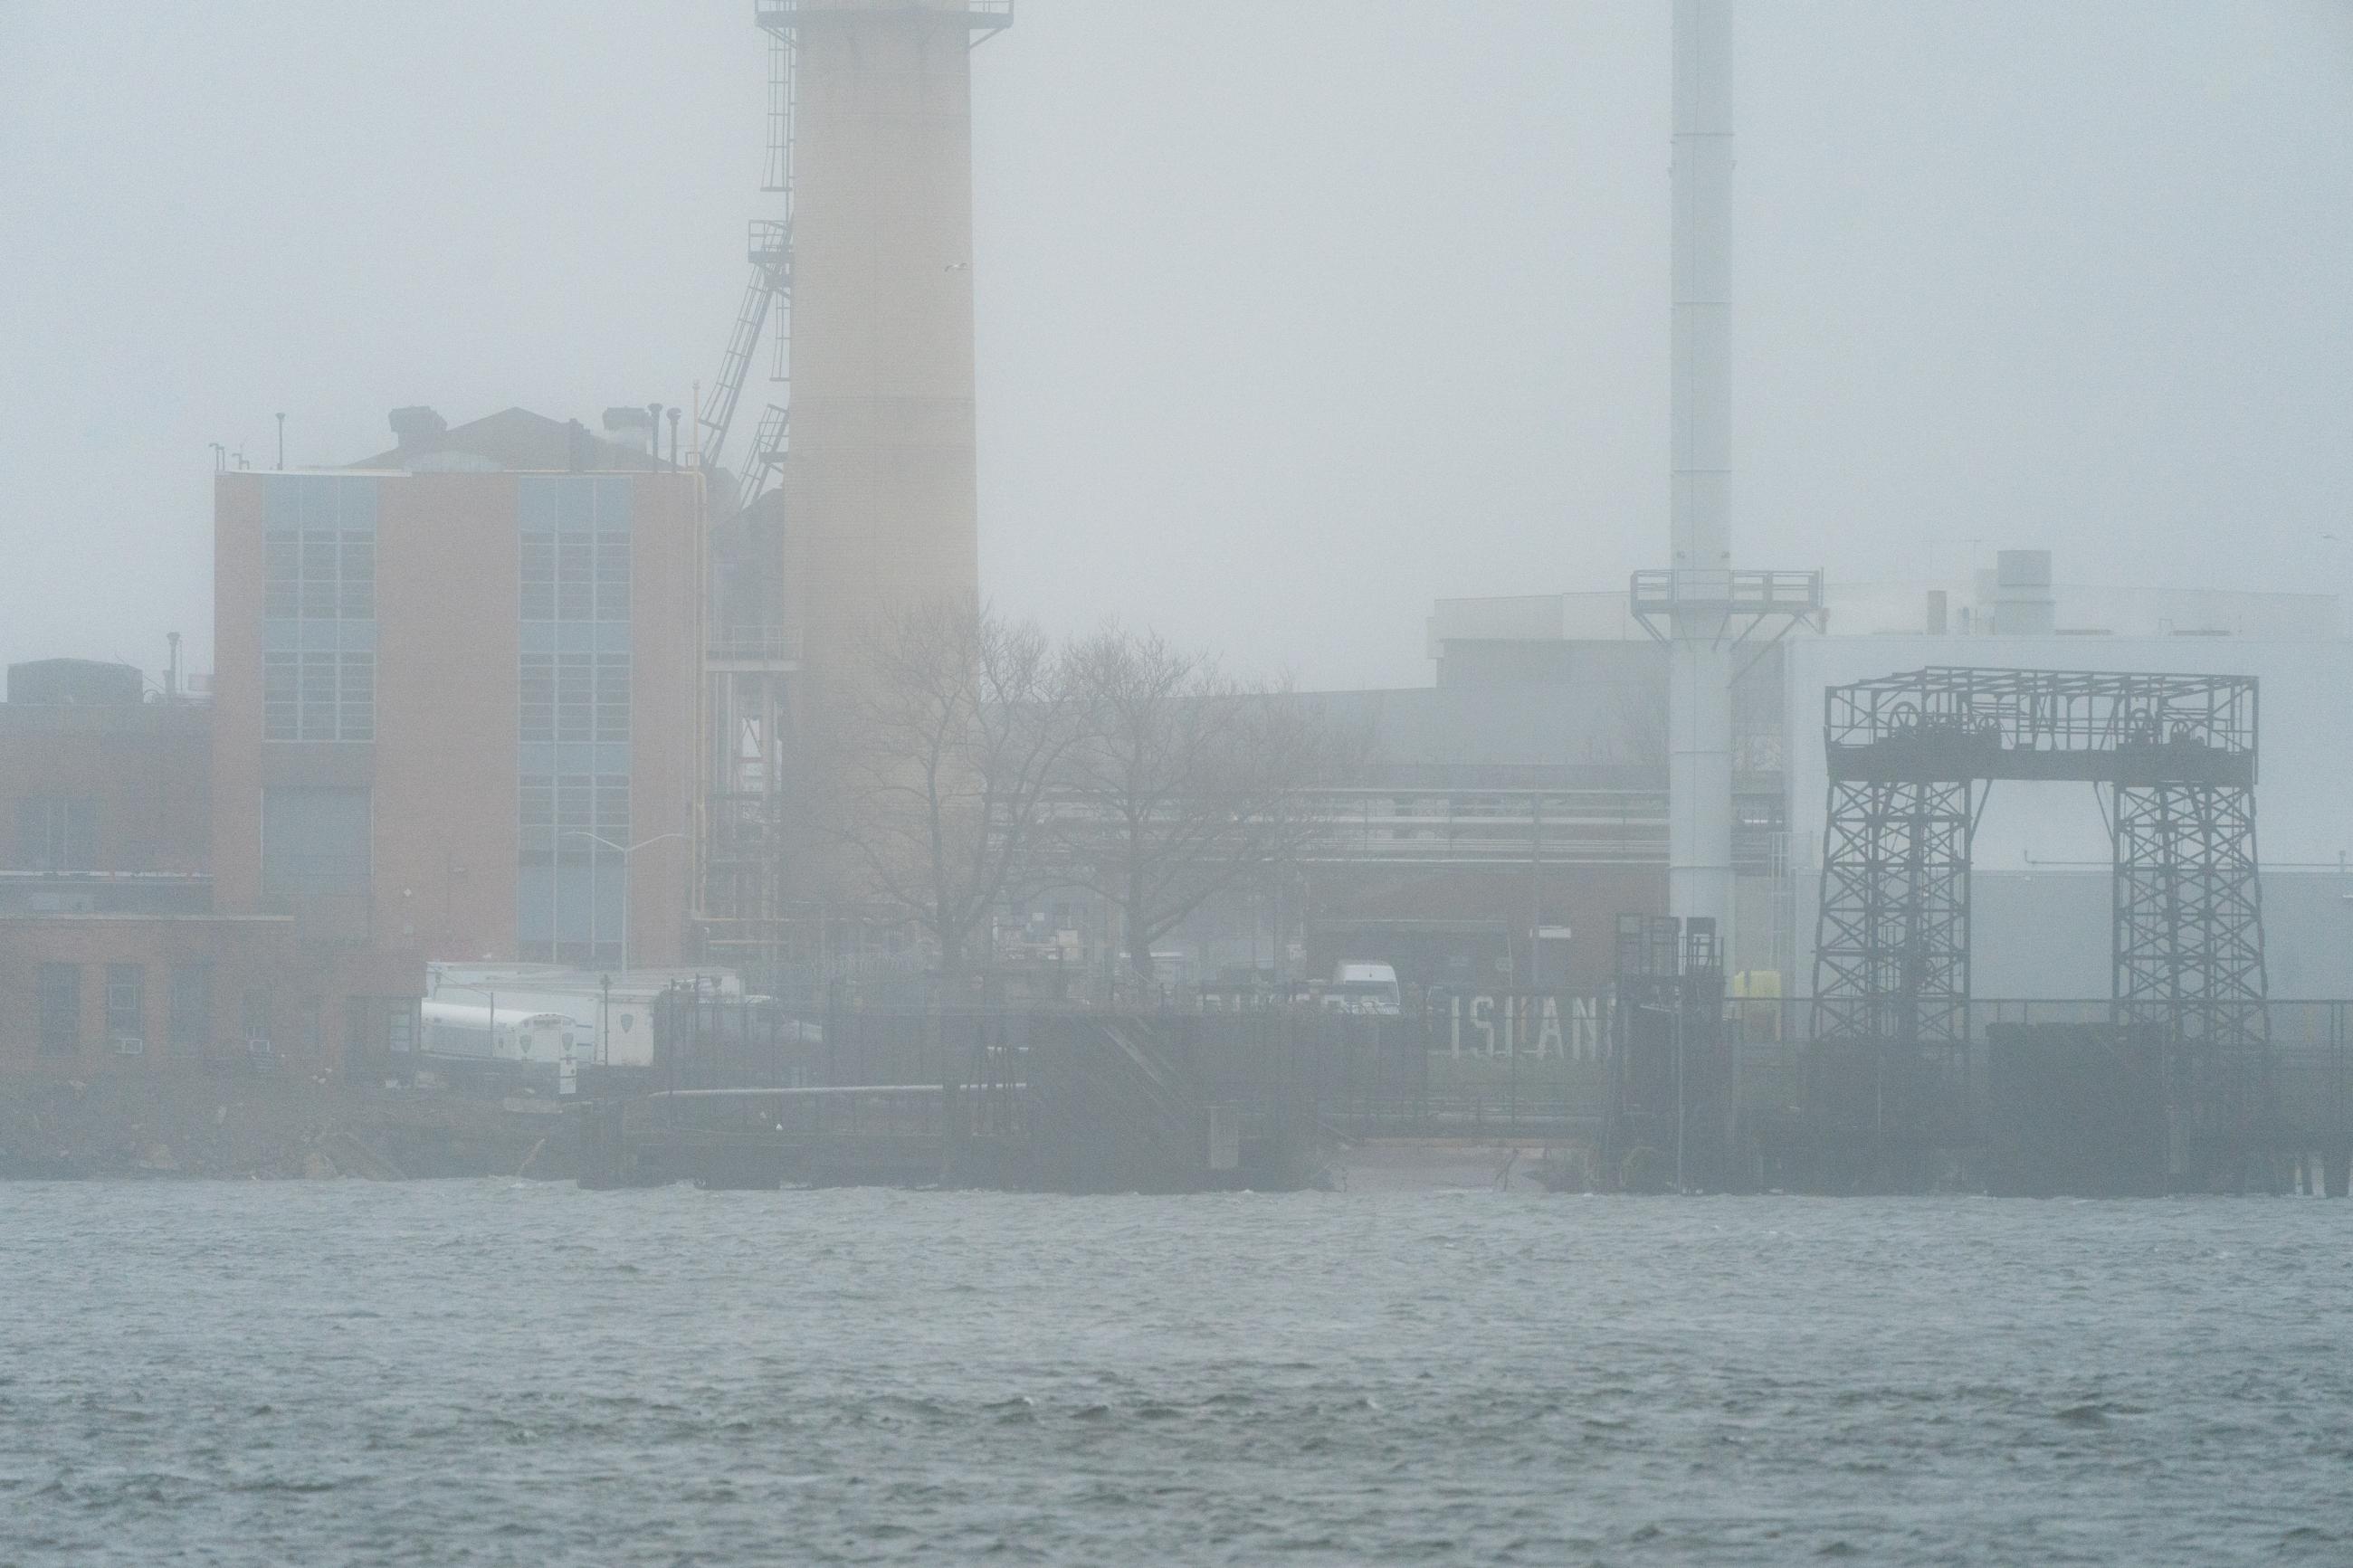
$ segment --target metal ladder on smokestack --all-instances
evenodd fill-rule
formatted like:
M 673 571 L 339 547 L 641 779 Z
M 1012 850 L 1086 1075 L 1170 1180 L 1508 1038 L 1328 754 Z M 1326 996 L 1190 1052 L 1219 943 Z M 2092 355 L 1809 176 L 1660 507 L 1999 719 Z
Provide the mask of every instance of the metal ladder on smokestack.
M 771 3 L 755 5 L 754 20 L 769 37 L 768 146 L 763 190 L 782 195 L 783 217 L 751 220 L 746 252 L 753 272 L 716 380 L 697 417 L 702 433 L 701 464 L 706 471 L 719 467 L 754 357 L 773 311 L 771 380 L 788 380 L 792 272 L 793 156 L 797 90 L 796 7 Z M 787 416 L 786 404 L 771 404 L 762 417 L 740 499 L 744 504 L 754 499 L 782 467 Z

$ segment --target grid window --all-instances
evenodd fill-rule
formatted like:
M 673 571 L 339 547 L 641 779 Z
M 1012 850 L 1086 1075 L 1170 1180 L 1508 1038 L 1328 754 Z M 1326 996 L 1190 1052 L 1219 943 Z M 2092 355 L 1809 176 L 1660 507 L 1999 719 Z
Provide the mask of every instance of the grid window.
M 630 658 L 629 654 L 529 653 L 521 656 L 518 736 L 523 743 L 627 742 L 630 731 Z
M 522 656 L 520 702 L 520 740 L 526 743 L 551 743 L 555 738 L 556 679 L 554 655 L 526 653 Z
M 630 617 L 632 568 L 629 492 L 627 483 L 526 478 L 521 498 L 519 616 L 526 621 L 626 623 Z
M 627 845 L 629 829 L 629 781 L 626 775 L 602 775 L 596 781 L 595 830 L 598 837 L 613 843 Z M 613 854 L 599 847 L 600 856 Z
M 373 741 L 375 655 L 367 652 L 347 652 L 341 655 L 337 737 L 343 741 Z
M 561 742 L 586 742 L 595 740 L 594 655 L 567 653 L 557 655 L 556 709 L 556 739 Z
M 372 740 L 374 730 L 374 654 L 348 651 L 368 640 L 336 629 L 338 624 L 364 626 L 374 619 L 376 566 L 375 482 L 313 476 L 282 476 L 270 480 L 267 497 L 269 526 L 264 537 L 263 617 L 274 625 L 262 671 L 263 735 L 269 742 Z
M 627 621 L 630 614 L 630 538 L 626 532 L 604 532 L 596 536 L 595 565 L 596 600 L 596 618 L 606 621 Z
M 630 736 L 630 656 L 627 653 L 597 655 L 596 664 L 596 738 L 600 742 L 626 742 Z
M 371 652 L 303 652 L 264 655 L 263 705 L 263 738 L 271 741 L 373 741 L 374 731 L 375 655 Z
M 632 672 L 627 640 L 611 633 L 628 625 L 632 608 L 631 486 L 626 477 L 523 476 L 518 491 L 521 620 L 559 626 L 526 635 L 519 669 L 519 741 L 524 747 L 562 746 L 568 767 L 583 769 L 582 747 L 628 743 L 632 728 Z M 622 854 L 596 841 L 627 844 L 630 826 L 627 775 L 549 772 L 520 780 L 516 904 L 518 949 L 527 960 L 607 963 L 617 957 L 626 863 Z
M 265 654 L 263 689 L 264 740 L 290 741 L 300 738 L 298 697 L 299 657 L 290 653 Z
M 336 619 L 339 613 L 338 577 L 338 535 L 332 530 L 305 530 L 301 536 L 301 616 L 305 619 Z
M 23 869 L 38 872 L 73 872 L 95 869 L 95 801 L 59 797 L 31 797 L 19 801 L 17 860 Z
M 302 739 L 335 739 L 338 656 L 332 652 L 306 652 L 301 655 L 300 731 Z
M 525 532 L 522 538 L 521 574 L 522 591 L 521 614 L 523 620 L 551 620 L 555 618 L 555 536 L 545 532 Z
M 624 774 L 524 777 L 522 785 L 522 836 L 518 895 L 519 947 L 526 961 L 616 962 L 627 864 L 623 850 L 630 837 L 629 779 Z
M 563 536 L 557 540 L 557 619 L 570 621 L 586 621 L 593 618 L 594 585 L 593 542 L 588 537 Z
M 209 1044 L 211 1019 L 212 967 L 208 963 L 174 963 L 171 972 L 168 1013 L 168 1039 L 174 1054 L 200 1055 Z
M 300 612 L 301 555 L 301 534 L 291 530 L 271 531 L 265 539 L 265 617 L 276 619 L 295 617 Z
M 38 1052 L 45 1056 L 73 1055 L 79 1049 L 81 966 L 73 963 L 42 963 L 37 972 Z
M 587 775 L 565 775 L 558 779 L 556 792 L 558 841 L 557 855 L 559 862 L 586 864 L 592 859 L 596 847 L 582 835 L 593 831 L 593 780 Z
M 111 963 L 106 966 L 106 1030 L 109 1043 L 117 1053 L 128 1055 L 138 1054 L 144 1050 L 144 968 L 134 963 Z
M 525 865 L 543 865 L 549 863 L 554 849 L 554 784 L 545 777 L 525 777 L 521 785 L 520 807 L 522 863 Z
M 340 617 L 348 620 L 366 620 L 374 618 L 375 540 L 372 534 L 347 531 L 342 535 L 340 555 L 341 573 L 338 601 Z

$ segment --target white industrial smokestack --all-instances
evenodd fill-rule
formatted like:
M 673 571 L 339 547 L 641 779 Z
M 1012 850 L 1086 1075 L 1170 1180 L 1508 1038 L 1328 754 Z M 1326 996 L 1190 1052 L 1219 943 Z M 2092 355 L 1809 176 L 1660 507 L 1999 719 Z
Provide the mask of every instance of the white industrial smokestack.
M 1713 918 L 1728 954 L 1732 905 L 1731 657 L 1725 630 L 1730 601 L 1730 318 L 1732 132 L 1732 11 L 1730 0 L 1675 0 L 1672 22 L 1672 559 L 1673 574 L 1670 708 L 1670 910 L 1679 916 Z

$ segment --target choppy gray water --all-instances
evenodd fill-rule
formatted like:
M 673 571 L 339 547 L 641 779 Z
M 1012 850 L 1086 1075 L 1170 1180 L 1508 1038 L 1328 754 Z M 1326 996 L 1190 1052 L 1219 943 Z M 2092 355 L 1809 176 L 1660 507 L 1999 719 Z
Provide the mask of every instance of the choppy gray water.
M 2125 1204 L 1786 1199 L 1613 1200 L 1409 1193 L 1083 1200 L 940 1193 L 587 1194 L 557 1184 L 0 1185 L 0 1563 L 547 1563 L 840 1562 L 1777 1563 L 1851 1555 L 1874 1563 L 2353 1561 L 2353 1205 L 2273 1199 Z

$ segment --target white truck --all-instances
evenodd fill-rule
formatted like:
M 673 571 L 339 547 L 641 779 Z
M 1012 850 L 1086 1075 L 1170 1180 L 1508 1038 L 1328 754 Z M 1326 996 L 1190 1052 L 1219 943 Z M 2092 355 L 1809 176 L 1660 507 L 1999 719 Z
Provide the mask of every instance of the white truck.
M 1329 1010 L 1380 1016 L 1399 1016 L 1402 1012 L 1402 996 L 1394 966 L 1385 963 L 1366 961 L 1343 961 L 1335 965 L 1332 981 L 1323 998 L 1323 1005 Z
M 560 1014 L 530 1007 L 499 1005 L 494 1015 L 489 1005 L 427 999 L 423 1004 L 424 1049 L 427 1055 L 520 1063 L 561 1064 L 575 1061 L 586 1054 L 575 1021 Z

